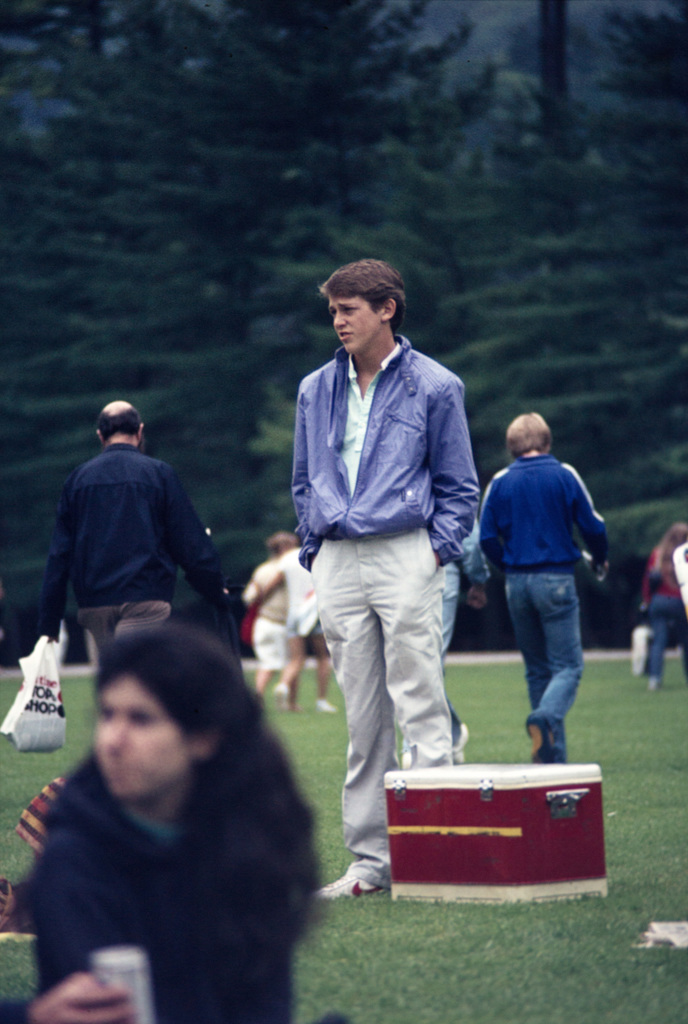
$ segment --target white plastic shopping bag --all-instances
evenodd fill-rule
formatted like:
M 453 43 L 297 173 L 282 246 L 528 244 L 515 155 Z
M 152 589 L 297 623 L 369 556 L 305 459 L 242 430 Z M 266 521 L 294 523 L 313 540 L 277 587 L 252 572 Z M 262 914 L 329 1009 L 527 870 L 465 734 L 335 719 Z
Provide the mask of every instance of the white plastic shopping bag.
M 49 752 L 64 746 L 66 730 L 66 720 L 60 687 L 56 644 L 50 642 L 46 635 L 38 639 L 32 654 L 18 660 L 24 677 L 19 691 L 0 729 L 20 752 L 33 751 Z
M 649 650 L 650 643 L 652 639 L 652 630 L 647 624 L 641 624 L 632 629 L 631 640 L 631 671 L 633 676 L 641 676 L 646 673 Z

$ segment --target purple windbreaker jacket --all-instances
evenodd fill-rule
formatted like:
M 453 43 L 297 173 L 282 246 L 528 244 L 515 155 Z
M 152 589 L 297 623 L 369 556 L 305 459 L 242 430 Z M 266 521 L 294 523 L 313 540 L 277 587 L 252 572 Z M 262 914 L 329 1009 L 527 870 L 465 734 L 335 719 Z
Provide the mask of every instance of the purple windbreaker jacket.
M 340 539 L 399 533 L 425 527 L 442 564 L 461 558 L 463 539 L 470 533 L 477 509 L 479 490 L 463 401 L 464 385 L 460 379 L 434 360 L 414 350 L 406 337 L 395 337 L 402 348 L 382 372 L 373 399 L 355 490 L 350 496 L 346 468 L 341 454 L 348 411 L 348 355 L 343 347 L 338 349 L 333 360 L 304 378 L 299 389 L 296 414 L 292 494 L 298 518 L 298 533 L 302 540 L 301 560 L 308 569 L 324 538 Z

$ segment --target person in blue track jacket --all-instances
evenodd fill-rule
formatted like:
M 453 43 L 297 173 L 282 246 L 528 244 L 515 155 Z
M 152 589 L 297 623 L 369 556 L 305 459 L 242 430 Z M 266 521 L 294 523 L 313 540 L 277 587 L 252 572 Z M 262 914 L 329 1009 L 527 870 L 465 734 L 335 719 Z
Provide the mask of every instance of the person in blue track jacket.
M 405 287 L 399 272 L 384 261 L 364 259 L 340 268 L 321 286 L 341 345 L 332 360 L 303 379 L 297 400 L 292 491 L 302 543 L 301 560 L 312 572 L 321 622 L 337 679 L 345 699 L 349 744 L 343 796 L 344 841 L 354 859 L 343 877 L 321 889 L 321 897 L 357 896 L 390 889 L 390 861 L 384 795 L 384 772 L 397 768 L 395 716 L 410 752 L 412 767 L 452 764 L 450 717 L 443 686 L 441 649 L 443 566 L 462 557 L 463 543 L 473 527 L 479 494 L 464 406 L 463 381 L 438 363 L 413 349 L 408 339 L 398 334 L 405 310 Z
M 585 485 L 573 466 L 559 462 L 550 452 L 552 436 L 546 421 L 536 412 L 518 415 L 507 428 L 506 444 L 515 462 L 495 475 L 485 491 L 480 517 L 480 544 L 489 561 L 505 573 L 507 602 L 517 643 L 524 660 L 531 711 L 525 724 L 532 741 L 532 760 L 537 763 L 566 762 L 567 756 L 564 719 L 574 702 L 584 666 L 574 569 L 582 554 L 572 535 L 575 524 L 592 556 L 593 567 L 606 568 L 608 544 L 604 519 L 597 513 Z

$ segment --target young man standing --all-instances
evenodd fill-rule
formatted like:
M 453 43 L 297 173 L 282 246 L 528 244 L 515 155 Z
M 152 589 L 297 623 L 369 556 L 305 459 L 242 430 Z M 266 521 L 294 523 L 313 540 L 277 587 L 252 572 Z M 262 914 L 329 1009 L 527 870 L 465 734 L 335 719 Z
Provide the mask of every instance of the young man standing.
M 395 333 L 404 319 L 405 297 L 402 276 L 386 262 L 366 259 L 341 267 L 321 286 L 341 345 L 332 361 L 306 377 L 300 386 L 297 407 L 292 493 L 298 517 L 302 563 L 312 570 L 321 621 L 336 676 L 345 699 L 349 740 L 347 773 L 343 793 L 344 842 L 355 859 L 343 877 L 320 890 L 325 899 L 387 890 L 391 885 L 383 774 L 397 767 L 395 717 L 404 736 L 414 767 L 451 765 L 450 718 L 443 686 L 441 650 L 441 600 L 444 578 L 443 565 L 461 557 L 463 539 L 471 532 L 478 499 L 478 487 L 464 407 L 462 381 L 439 364 L 414 350 L 407 338 Z
M 506 574 L 506 597 L 518 647 L 523 655 L 531 709 L 525 725 L 532 740 L 532 759 L 536 764 L 567 761 L 564 718 L 574 701 L 584 667 L 579 618 L 579 606 L 574 575 L 575 565 L 582 555 L 573 538 L 573 525 L 577 526 L 592 555 L 594 566 L 605 567 L 608 549 L 605 522 L 595 510 L 591 498 L 577 472 L 551 455 L 551 431 L 541 415 L 527 412 L 513 420 L 506 431 L 506 445 L 515 462 L 494 476 L 486 491 L 480 518 L 480 542 L 486 557 Z

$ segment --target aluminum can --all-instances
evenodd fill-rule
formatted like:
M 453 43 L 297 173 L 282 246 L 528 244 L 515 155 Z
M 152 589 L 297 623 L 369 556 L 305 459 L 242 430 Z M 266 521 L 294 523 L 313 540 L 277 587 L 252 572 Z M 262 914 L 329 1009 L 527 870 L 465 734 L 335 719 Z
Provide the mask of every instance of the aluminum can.
M 91 971 L 101 983 L 115 985 L 128 989 L 131 994 L 136 1016 L 136 1024 L 156 1024 L 149 960 L 146 950 L 140 947 L 128 945 L 118 945 L 92 951 L 89 958 Z

